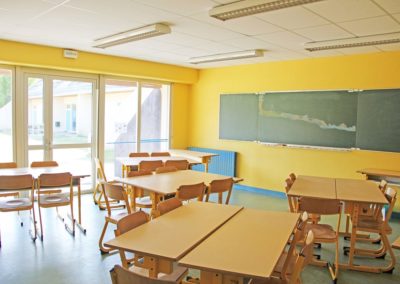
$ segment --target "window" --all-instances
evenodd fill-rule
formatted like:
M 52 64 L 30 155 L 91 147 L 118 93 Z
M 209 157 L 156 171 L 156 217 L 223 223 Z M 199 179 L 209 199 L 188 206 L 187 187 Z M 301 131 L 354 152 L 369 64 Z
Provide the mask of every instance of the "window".
M 0 162 L 9 162 L 14 160 L 13 157 L 13 71 L 9 69 L 5 69 L 0 67 L 0 130 L 0 147 L 1 149 Z

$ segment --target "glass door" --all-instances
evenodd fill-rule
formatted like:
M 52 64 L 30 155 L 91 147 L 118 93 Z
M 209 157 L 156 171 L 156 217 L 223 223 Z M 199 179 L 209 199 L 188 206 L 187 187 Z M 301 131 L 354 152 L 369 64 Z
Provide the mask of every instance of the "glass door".
M 27 98 L 28 124 L 27 130 L 28 134 L 28 165 L 33 161 L 48 160 L 55 160 L 61 165 L 77 167 L 85 169 L 92 169 L 92 153 L 94 146 L 93 140 L 95 125 L 93 119 L 93 107 L 95 99 L 96 81 L 88 79 L 82 79 L 54 76 L 27 74 L 25 78 Z

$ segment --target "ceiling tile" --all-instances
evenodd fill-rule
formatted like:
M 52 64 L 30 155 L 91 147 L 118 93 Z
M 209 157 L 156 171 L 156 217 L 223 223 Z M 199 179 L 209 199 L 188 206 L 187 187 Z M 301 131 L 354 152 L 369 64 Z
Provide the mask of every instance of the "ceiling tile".
M 377 44 L 376 48 L 383 51 L 395 51 L 400 50 L 400 43 L 394 43 L 394 44 L 378 45 Z
M 398 0 L 374 0 L 374 2 L 384 9 L 389 13 L 400 13 L 400 1 Z
M 192 19 L 187 18 L 185 19 L 181 19 L 175 22 L 173 26 L 173 30 L 200 38 L 212 40 L 223 40 L 238 37 L 240 34 L 230 31 L 226 29 L 215 26 L 205 23 L 200 22 Z
M 326 25 L 322 26 L 295 30 L 295 32 L 314 41 L 332 40 L 334 39 L 347 38 L 355 36 L 347 32 L 339 27 L 335 25 Z
M 363 47 L 356 47 L 339 49 L 336 50 L 340 52 L 343 54 L 349 55 L 356 54 L 361 54 L 379 52 L 379 51 L 380 50 L 373 46 L 365 46 Z
M 389 16 L 384 16 L 382 17 L 378 17 L 360 20 L 355 21 L 351 22 L 342 23 L 338 24 L 349 31 L 358 36 L 365 36 L 369 35 L 389 33 L 396 32 L 400 32 L 400 24 L 395 21 Z
M 287 31 L 283 31 L 285 32 L 280 32 L 264 35 L 257 36 L 256 38 L 266 41 L 266 42 L 274 44 L 285 48 L 294 50 L 299 49 L 303 49 L 303 44 L 310 41 L 310 39 L 301 36 L 294 33 Z
M 211 8 L 215 6 L 215 2 L 208 0 L 189 0 L 191 1 L 183 0 L 167 0 L 169 1 L 161 0 L 136 0 L 134 1 L 140 3 L 173 13 L 181 15 L 186 16 L 190 15 L 194 13 L 193 11 L 197 12 L 202 11 L 207 11 L 211 9 Z
M 312 3 L 306 6 L 306 8 L 314 12 L 331 21 L 337 22 L 352 21 L 357 19 L 361 19 L 371 17 L 381 16 L 386 14 L 385 12 L 372 2 L 368 0 L 328 0 L 324 1 Z
M 236 38 L 223 41 L 223 43 L 239 48 L 243 50 L 258 49 L 262 49 L 269 50 L 274 48 L 274 49 L 278 48 L 277 46 L 272 44 L 253 37 L 245 36 L 241 36 Z
M 288 29 L 295 29 L 315 26 L 322 25 L 330 23 L 321 17 L 310 11 L 302 7 L 298 6 L 297 7 L 293 7 L 285 9 L 273 11 L 271 12 L 258 14 L 257 17 L 275 25 Z

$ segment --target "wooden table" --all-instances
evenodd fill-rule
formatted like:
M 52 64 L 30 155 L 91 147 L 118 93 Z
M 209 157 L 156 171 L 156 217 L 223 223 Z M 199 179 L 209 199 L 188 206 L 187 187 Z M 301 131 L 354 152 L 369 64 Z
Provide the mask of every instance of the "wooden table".
M 180 259 L 195 246 L 202 241 L 240 211 L 244 207 L 238 206 L 226 205 L 204 202 L 191 202 L 176 209 L 113 239 L 105 243 L 105 246 L 116 249 L 120 249 L 146 256 L 145 266 L 149 271 L 151 277 L 157 277 L 159 272 L 168 273 L 172 273 L 172 263 Z
M 326 199 L 336 199 L 346 203 L 346 209 L 353 217 L 353 224 L 350 236 L 351 236 L 351 243 L 348 263 L 340 264 L 340 267 L 346 269 L 358 270 L 372 272 L 380 272 L 362 268 L 364 268 L 353 263 L 357 227 L 356 227 L 360 206 L 364 204 L 380 204 L 378 205 L 388 204 L 388 202 L 378 187 L 376 183 L 365 180 L 343 179 L 337 179 L 318 177 L 299 176 L 295 181 L 291 189 L 288 194 L 288 196 L 305 197 L 310 197 Z
M 138 166 L 140 162 L 145 161 L 156 161 L 160 160 L 164 163 L 168 160 L 187 160 L 189 163 L 189 165 L 194 165 L 202 163 L 200 162 L 192 159 L 188 159 L 184 157 L 159 156 L 161 157 L 117 157 L 116 160 L 120 162 L 122 165 L 122 177 L 126 177 L 130 167 L 134 166 Z
M 175 193 L 178 188 L 182 185 L 194 184 L 204 182 L 207 186 L 213 180 L 229 178 L 226 176 L 190 170 L 183 170 L 179 171 L 149 175 L 127 178 L 117 178 L 114 180 L 134 187 L 132 200 L 135 200 L 136 194 L 135 188 L 141 188 L 150 192 L 150 194 L 152 201 L 152 210 L 155 210 L 157 204 L 162 196 Z M 234 182 L 240 181 L 243 179 L 234 178 Z
M 272 274 L 273 270 L 291 235 L 299 218 L 299 214 L 286 212 L 277 212 L 249 209 L 245 208 L 237 214 L 179 261 L 180 265 L 201 270 L 200 283 L 243 283 L 243 277 L 269 278 Z
M 39 174 L 48 173 L 55 173 L 70 172 L 72 176 L 74 185 L 78 186 L 77 187 L 78 205 L 78 221 L 74 220 L 76 224 L 81 231 L 86 234 L 86 229 L 82 226 L 81 207 L 81 188 L 80 179 L 91 176 L 84 171 L 86 170 L 81 170 L 78 168 L 73 168 L 67 167 L 57 166 L 55 167 L 33 167 L 35 168 L 28 167 L 18 168 L 0 169 L 0 175 L 16 175 L 31 174 L 35 180 L 41 175 Z
M 205 172 L 208 172 L 208 167 L 212 157 L 214 156 L 218 156 L 218 154 L 195 151 L 179 149 L 170 149 L 169 151 L 172 156 L 183 157 L 184 157 L 188 159 L 192 159 L 204 164 L 205 170 Z
M 400 185 L 400 171 L 391 170 L 383 169 L 370 168 L 367 168 L 356 171 L 358 172 L 366 175 L 366 179 L 368 180 L 372 180 L 379 181 L 383 179 L 390 183 L 398 185 Z M 400 237 L 398 237 L 392 244 L 392 248 L 400 249 Z

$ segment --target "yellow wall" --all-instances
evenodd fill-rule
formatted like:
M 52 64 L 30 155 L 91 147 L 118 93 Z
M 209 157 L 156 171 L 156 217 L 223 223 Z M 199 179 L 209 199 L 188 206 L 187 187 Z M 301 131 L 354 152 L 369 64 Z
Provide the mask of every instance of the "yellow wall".
M 299 149 L 265 146 L 250 142 L 219 140 L 219 98 L 221 93 L 259 92 L 269 90 L 283 91 L 292 90 L 359 89 L 384 88 L 400 88 L 400 52 L 388 52 L 373 54 L 323 58 L 294 61 L 278 62 L 201 70 L 199 76 L 199 81 L 193 85 L 190 103 L 190 129 L 189 144 L 195 146 L 230 150 L 238 152 L 237 175 L 245 179 L 243 184 L 256 187 L 283 191 L 283 183 L 286 177 L 290 173 L 353 178 L 363 178 L 356 170 L 367 167 L 384 168 L 400 170 L 400 153 L 392 153 L 365 151 L 342 152 L 321 150 Z

